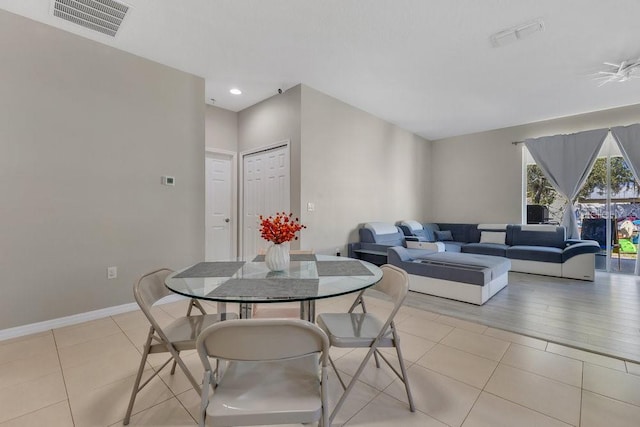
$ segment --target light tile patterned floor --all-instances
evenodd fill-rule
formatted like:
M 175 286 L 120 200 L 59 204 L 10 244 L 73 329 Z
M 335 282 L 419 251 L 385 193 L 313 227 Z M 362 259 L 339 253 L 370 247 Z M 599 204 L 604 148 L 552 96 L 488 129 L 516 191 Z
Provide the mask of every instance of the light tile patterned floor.
M 386 367 L 377 370 L 372 362 L 335 420 L 334 425 L 359 426 L 452 426 L 475 427 L 552 426 L 611 427 L 636 426 L 640 417 L 640 365 L 610 358 L 404 306 L 396 318 L 417 410 L 409 413 L 403 386 Z M 0 342 L 0 426 L 121 426 L 148 325 L 141 313 L 136 311 L 25 337 Z M 160 426 L 194 426 L 199 399 L 182 373 L 171 376 L 167 371 L 151 382 L 137 400 L 131 425 Z M 338 367 L 347 377 L 355 371 L 363 354 L 363 350 L 332 349 Z M 159 321 L 164 324 L 185 311 L 185 302 L 176 302 L 154 308 Z M 351 299 L 344 297 L 318 303 L 318 312 L 345 311 Z M 369 310 L 383 315 L 388 312 L 389 304 L 370 297 Z M 196 353 L 184 354 L 187 365 L 200 377 L 202 370 Z M 331 404 L 335 403 L 342 389 L 333 374 L 330 378 Z M 156 354 L 149 362 L 148 372 L 158 367 L 165 357 Z

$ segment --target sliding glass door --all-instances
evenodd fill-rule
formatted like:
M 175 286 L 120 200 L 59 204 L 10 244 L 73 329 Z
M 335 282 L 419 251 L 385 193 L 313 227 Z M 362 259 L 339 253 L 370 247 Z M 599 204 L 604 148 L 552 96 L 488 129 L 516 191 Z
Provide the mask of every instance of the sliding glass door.
M 596 258 L 596 269 L 608 271 L 633 274 L 638 248 L 638 227 L 640 223 L 640 188 L 611 135 L 609 135 L 595 164 L 585 184 L 578 197 L 578 217 L 581 227 L 581 237 L 596 240 L 601 244 L 601 253 Z
M 596 257 L 596 269 L 614 272 L 633 274 L 638 250 L 638 230 L 640 226 L 640 187 L 634 179 L 631 171 L 624 160 L 613 138 L 609 133 L 587 180 L 578 195 L 576 216 L 581 238 L 595 240 L 600 243 L 601 251 Z M 549 183 L 524 147 L 527 180 L 526 199 L 528 213 L 543 212 L 542 216 L 528 216 L 527 223 L 539 223 L 560 224 L 563 214 L 569 205 L 566 199 L 560 196 Z

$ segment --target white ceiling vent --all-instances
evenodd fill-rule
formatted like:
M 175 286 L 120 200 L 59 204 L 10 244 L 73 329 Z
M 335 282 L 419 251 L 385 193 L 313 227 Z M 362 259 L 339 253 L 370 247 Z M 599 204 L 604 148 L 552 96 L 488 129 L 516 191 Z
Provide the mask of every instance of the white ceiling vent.
M 103 33 L 113 37 L 115 36 L 129 8 L 128 5 L 112 0 L 53 0 L 53 6 L 52 11 L 53 15 L 89 29 Z

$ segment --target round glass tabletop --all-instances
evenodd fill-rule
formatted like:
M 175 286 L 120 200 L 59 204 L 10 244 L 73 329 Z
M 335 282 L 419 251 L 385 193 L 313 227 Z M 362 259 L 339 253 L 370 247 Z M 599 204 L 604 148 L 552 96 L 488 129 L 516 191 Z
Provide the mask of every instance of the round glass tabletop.
M 292 254 L 289 269 L 275 273 L 268 269 L 262 256 L 250 261 L 227 261 L 199 263 L 169 275 L 165 281 L 166 286 L 173 292 L 189 297 L 220 302 L 249 303 L 262 303 L 313 300 L 337 296 L 359 291 L 373 285 L 381 279 L 382 273 L 380 268 L 368 262 L 349 258 L 323 255 L 306 255 L 297 257 Z

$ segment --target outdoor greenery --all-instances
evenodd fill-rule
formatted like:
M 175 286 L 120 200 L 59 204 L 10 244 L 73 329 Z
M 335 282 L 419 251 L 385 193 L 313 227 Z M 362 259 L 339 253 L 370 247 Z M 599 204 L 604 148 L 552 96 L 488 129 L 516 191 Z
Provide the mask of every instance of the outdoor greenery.
M 638 195 L 638 188 L 631 171 L 622 157 L 611 157 L 610 163 L 611 177 L 610 189 L 612 194 L 618 193 L 623 190 L 636 189 L 635 194 Z M 598 158 L 594 164 L 594 166 L 587 180 L 578 196 L 578 200 L 587 199 L 595 189 L 600 195 L 604 196 L 606 193 L 606 182 L 607 178 L 606 163 L 606 158 Z
M 539 204 L 549 206 L 555 201 L 558 196 L 557 192 L 551 185 L 537 165 L 534 164 L 527 167 L 527 200 L 532 204 Z M 622 157 L 611 157 L 611 184 L 610 186 L 612 194 L 618 193 L 623 190 L 635 189 L 635 194 L 639 195 L 640 191 L 631 171 Z M 585 200 L 595 191 L 602 195 L 606 194 L 606 158 L 598 158 L 588 178 L 578 196 L 579 201 Z

